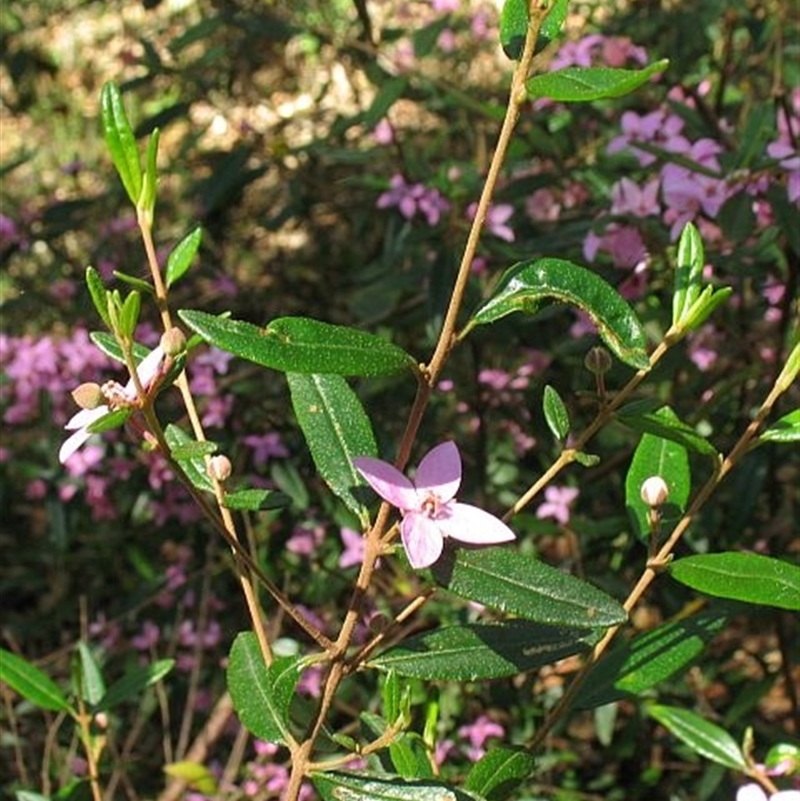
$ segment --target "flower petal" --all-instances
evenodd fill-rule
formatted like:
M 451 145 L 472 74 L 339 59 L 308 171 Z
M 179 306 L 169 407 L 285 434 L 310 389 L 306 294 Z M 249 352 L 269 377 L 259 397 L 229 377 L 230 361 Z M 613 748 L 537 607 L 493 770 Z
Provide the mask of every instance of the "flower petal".
M 58 457 L 60 463 L 64 464 L 70 456 L 74 454 L 92 435 L 87 431 L 85 427 L 82 427 L 69 436 L 60 447 Z
M 401 524 L 401 536 L 409 562 L 413 568 L 418 569 L 426 568 L 438 560 L 442 552 L 444 544 L 442 533 L 436 523 L 425 515 L 411 512 L 405 515 Z
M 420 506 L 420 502 L 412 482 L 391 464 L 382 460 L 366 457 L 358 457 L 353 460 L 353 464 L 377 494 L 386 501 L 403 511 L 417 510 Z
M 68 430 L 82 429 L 86 428 L 94 422 L 109 413 L 109 408 L 105 404 L 92 409 L 82 409 L 74 415 L 64 426 Z
M 415 476 L 415 485 L 420 495 L 425 496 L 431 493 L 435 495 L 441 503 L 448 503 L 456 494 L 460 485 L 462 472 L 461 459 L 457 446 L 453 442 L 447 441 L 435 447 L 424 456 L 420 463 Z
M 447 517 L 437 518 L 436 522 L 444 535 L 463 542 L 473 544 L 493 544 L 514 541 L 515 535 L 511 529 L 498 518 L 482 509 L 468 504 L 454 502 L 449 505 L 450 513 Z
M 157 346 L 139 363 L 136 369 L 138 377 L 143 389 L 147 390 L 157 376 L 165 358 L 165 354 L 161 346 Z M 135 400 L 136 394 L 135 386 L 132 377 L 125 386 L 124 391 L 126 397 L 130 400 Z

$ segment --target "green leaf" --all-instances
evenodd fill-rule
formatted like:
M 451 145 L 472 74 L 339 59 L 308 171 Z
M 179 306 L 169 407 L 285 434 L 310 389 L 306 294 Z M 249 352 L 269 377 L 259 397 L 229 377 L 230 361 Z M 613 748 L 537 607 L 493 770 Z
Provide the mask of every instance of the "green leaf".
M 790 562 L 752 553 L 736 552 L 722 552 L 690 556 L 669 563 L 668 569 L 673 578 L 698 591 L 709 595 L 800 612 L 800 567 Z
M 142 215 L 152 224 L 156 202 L 158 177 L 157 170 L 157 154 L 160 135 L 159 129 L 155 128 L 151 134 L 147 149 L 145 171 L 143 179 L 141 194 L 137 201 L 137 212 Z
M 354 490 L 365 483 L 353 466 L 353 459 L 358 456 L 377 456 L 377 447 L 370 422 L 358 398 L 341 375 L 312 375 L 286 373 L 293 407 L 319 473 L 331 489 L 360 519 L 365 527 L 369 522 L 369 510 L 354 494 Z
M 572 304 L 586 312 L 595 324 L 602 339 L 621 361 L 637 369 L 645 369 L 649 366 L 644 329 L 633 311 L 623 298 L 609 284 L 589 270 L 562 259 L 545 258 L 516 264 L 504 272 L 492 297 L 481 306 L 467 325 L 464 334 L 474 326 L 491 323 L 513 312 L 538 313 L 544 305 L 552 301 Z
M 620 97 L 630 93 L 667 67 L 669 60 L 663 59 L 639 70 L 633 70 L 603 67 L 568 67 L 551 72 L 538 74 L 526 80 L 526 89 L 532 99 L 544 97 L 558 102 L 588 102 L 603 99 Z
M 568 412 L 564 403 L 556 390 L 551 385 L 546 385 L 544 389 L 543 400 L 543 409 L 546 421 L 552 433 L 558 441 L 564 441 L 569 433 L 570 429 L 570 422 Z
M 631 696 L 637 696 L 667 680 L 692 665 L 698 656 L 706 650 L 708 644 L 726 625 L 726 612 L 718 608 L 707 608 L 695 615 L 670 621 L 652 630 L 636 636 L 613 650 L 594 667 L 579 690 L 574 702 L 577 708 L 590 708 L 612 703 Z
M 154 296 L 154 290 L 152 285 L 147 281 L 119 270 L 113 270 L 113 276 L 121 282 L 142 293 L 149 296 Z
M 411 637 L 371 660 L 369 664 L 376 668 L 396 671 L 399 675 L 432 680 L 473 681 L 511 676 L 549 664 L 589 648 L 598 638 L 593 630 L 552 627 L 520 620 L 499 624 L 470 624 L 451 626 Z
M 89 336 L 92 342 L 106 355 L 120 363 L 125 364 L 125 360 L 120 347 L 115 337 L 111 334 L 107 332 L 90 332 Z M 133 353 L 137 364 L 150 353 L 150 349 L 135 342 L 133 348 Z
M 202 238 L 202 228 L 198 226 L 181 240 L 170 253 L 166 263 L 165 276 L 166 286 L 170 287 L 186 273 L 198 251 Z
M 775 389 L 783 393 L 794 383 L 800 373 L 800 342 L 797 342 L 793 347 L 775 382 Z
M 464 786 L 466 790 L 473 791 L 490 801 L 504 801 L 534 772 L 536 765 L 536 757 L 529 751 L 520 747 L 501 746 L 492 748 L 477 762 L 473 765 L 468 774 Z
M 660 411 L 654 411 L 638 401 L 618 409 L 615 416 L 623 424 L 643 433 L 651 434 L 678 444 L 687 449 L 706 456 L 718 457 L 718 453 L 715 447 L 692 427 L 681 421 L 674 415 L 667 415 Z
M 94 268 L 90 266 L 86 268 L 85 277 L 86 285 L 96 310 L 106 326 L 111 327 L 111 322 L 108 310 L 108 292 L 98 271 Z
M 359 330 L 330 324 L 307 318 L 285 317 L 274 320 L 264 329 L 246 322 L 217 317 L 197 310 L 186 310 L 178 313 L 184 322 L 208 341 L 225 351 L 261 365 L 285 372 L 371 376 L 395 374 L 407 369 L 417 370 L 416 364 L 410 355 L 382 338 Z
M 213 483 L 208 474 L 204 457 L 200 455 L 194 455 L 194 450 L 198 443 L 179 427 L 170 423 L 165 430 L 165 438 L 175 459 L 184 471 L 194 487 L 201 490 L 213 493 L 214 489 Z M 189 453 L 188 457 L 182 458 L 181 453 Z
M 783 443 L 790 442 L 797 442 L 800 438 L 800 409 L 796 409 L 781 418 L 767 428 L 760 434 L 759 439 L 762 442 L 770 441 Z
M 128 419 L 132 414 L 132 409 L 119 409 L 110 412 L 90 424 L 86 429 L 90 434 L 99 434 L 123 426 Z
M 673 307 L 672 324 L 676 326 L 680 324 L 689 308 L 695 303 L 700 294 L 703 277 L 703 271 L 705 264 L 703 243 L 698 230 L 692 223 L 687 223 L 684 227 L 679 241 L 675 272 L 675 288 L 673 296 Z
M 747 762 L 739 746 L 727 731 L 711 723 L 690 710 L 662 705 L 653 704 L 647 707 L 647 713 L 699 755 L 723 766 L 742 772 L 747 771 Z
M 171 671 L 175 663 L 174 659 L 164 659 L 145 665 L 137 665 L 128 669 L 122 677 L 110 686 L 98 705 L 98 710 L 112 710 L 128 700 L 137 699 L 146 688 L 158 682 Z
M 224 498 L 224 504 L 228 509 L 255 511 L 281 508 L 286 506 L 292 502 L 285 494 L 271 490 L 251 488 L 253 489 L 243 489 L 230 492 L 226 491 Z
M 401 713 L 401 704 L 403 693 L 399 677 L 394 671 L 390 671 L 382 678 L 381 685 L 381 693 L 383 708 L 383 714 L 385 719 L 393 723 L 397 720 Z
M 107 82 L 103 87 L 101 93 L 101 116 L 106 143 L 113 162 L 128 195 L 134 206 L 138 203 L 142 188 L 142 172 L 137 144 L 127 117 L 119 89 L 113 82 Z
M 645 433 L 642 437 L 636 449 L 626 477 L 626 506 L 636 535 L 647 542 L 650 536 L 649 507 L 641 498 L 641 487 L 645 480 L 658 475 L 666 482 L 669 492 L 668 501 L 658 509 L 662 520 L 666 525 L 677 520 L 685 510 L 691 489 L 691 474 L 687 451 L 682 445 L 654 434 Z M 654 415 L 668 425 L 679 421 L 669 407 L 664 407 Z
M 724 287 L 716 290 L 707 285 L 692 307 L 686 310 L 682 323 L 683 332 L 695 330 L 704 323 L 709 316 L 724 302 L 728 299 L 733 292 L 732 287 Z
M 499 26 L 500 42 L 505 55 L 512 60 L 517 60 L 521 56 L 530 21 L 529 8 L 529 0 L 505 0 L 501 12 Z
M 193 789 L 204 795 L 216 795 L 218 787 L 215 777 L 208 768 L 199 763 L 190 761 L 182 761 L 165 764 L 164 771 L 167 775 L 184 781 Z
M 173 458 L 179 461 L 194 460 L 201 461 L 204 456 L 213 454 L 219 449 L 216 443 L 208 441 L 199 441 L 188 439 L 186 441 L 175 445 L 170 451 Z
M 402 732 L 389 744 L 389 754 L 392 766 L 399 775 L 406 779 L 430 779 L 434 777 L 433 768 L 430 757 L 422 737 L 414 732 Z
M 560 33 L 566 20 L 569 4 L 569 0 L 551 0 L 551 7 L 541 25 L 537 39 L 534 52 L 539 53 L 549 45 Z
M 479 797 L 463 790 L 451 787 L 440 781 L 427 779 L 418 781 L 410 781 L 395 776 L 362 772 L 342 772 L 333 771 L 322 773 L 311 773 L 311 780 L 324 801 L 483 801 Z
M 54 801 L 52 796 L 46 796 L 32 791 L 20 790 L 15 790 L 15 797 L 16 801 Z
M 141 307 L 141 294 L 137 291 L 133 291 L 128 294 L 122 307 L 119 322 L 119 332 L 123 337 L 132 338 L 134 334 L 137 324 Z
M 72 711 L 66 697 L 58 686 L 41 670 L 26 660 L 0 647 L 0 681 L 5 683 L 20 695 L 39 708 L 54 711 Z
M 254 735 L 268 742 L 285 745 L 289 736 L 288 718 L 289 706 L 300 674 L 298 657 L 283 657 L 276 659 L 270 667 L 266 667 L 256 636 L 251 632 L 241 632 L 235 639 L 230 652 L 227 673 L 227 685 L 237 714 L 242 724 Z
M 106 687 L 102 675 L 100 667 L 87 643 L 79 641 L 77 646 L 76 665 L 78 672 L 81 698 L 92 706 L 99 704 L 106 692 Z
M 607 627 L 623 623 L 627 618 L 626 612 L 615 599 L 591 585 L 529 556 L 504 548 L 465 549 L 459 547 L 454 558 L 449 552 L 433 566 L 432 571 L 437 581 L 456 595 L 539 623 L 577 628 Z

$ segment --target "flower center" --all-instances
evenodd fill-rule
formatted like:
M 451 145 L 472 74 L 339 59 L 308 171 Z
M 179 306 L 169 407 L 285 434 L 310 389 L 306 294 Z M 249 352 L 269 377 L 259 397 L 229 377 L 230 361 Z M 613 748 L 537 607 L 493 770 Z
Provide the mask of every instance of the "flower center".
M 430 492 L 424 499 L 421 504 L 421 510 L 429 519 L 436 519 L 439 515 L 441 507 L 441 503 L 438 497 Z

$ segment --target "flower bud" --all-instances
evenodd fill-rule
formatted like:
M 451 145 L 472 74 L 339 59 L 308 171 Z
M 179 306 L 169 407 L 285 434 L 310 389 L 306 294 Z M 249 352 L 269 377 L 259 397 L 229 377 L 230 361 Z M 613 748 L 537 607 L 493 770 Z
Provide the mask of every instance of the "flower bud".
M 665 503 L 669 495 L 669 489 L 664 479 L 659 476 L 651 476 L 642 483 L 640 494 L 643 502 L 652 508 L 660 506 Z
M 612 366 L 612 358 L 608 351 L 604 347 L 596 346 L 589 350 L 584 360 L 585 367 L 592 373 L 596 375 L 604 375 Z
M 232 471 L 232 466 L 230 460 L 226 456 L 218 454 L 211 457 L 208 466 L 208 473 L 211 478 L 217 481 L 222 482 L 226 481 L 230 476 Z
M 160 342 L 160 346 L 166 355 L 173 358 L 183 353 L 186 348 L 186 338 L 183 332 L 178 327 L 173 327 L 162 335 Z
M 80 385 L 72 391 L 71 395 L 76 404 L 82 409 L 91 410 L 95 409 L 105 404 L 105 399 L 100 386 L 96 383 L 88 382 Z

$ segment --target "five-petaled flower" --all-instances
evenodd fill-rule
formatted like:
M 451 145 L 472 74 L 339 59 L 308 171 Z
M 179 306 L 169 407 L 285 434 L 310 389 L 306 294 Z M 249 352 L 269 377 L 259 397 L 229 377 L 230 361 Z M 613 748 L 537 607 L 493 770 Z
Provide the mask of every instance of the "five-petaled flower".
M 400 510 L 402 517 L 400 532 L 409 562 L 416 569 L 428 567 L 438 560 L 443 550 L 445 537 L 471 544 L 496 544 L 513 540 L 516 536 L 506 525 L 493 515 L 477 507 L 455 501 L 455 496 L 460 486 L 462 470 L 459 451 L 453 442 L 444 442 L 427 453 L 419 464 L 413 482 L 392 465 L 384 461 L 368 457 L 358 457 L 353 460 L 354 465 L 379 496 Z
M 135 405 L 137 398 L 137 391 L 132 377 L 124 387 L 115 382 L 108 382 L 101 387 L 101 392 L 107 403 L 88 409 L 82 409 L 66 423 L 65 428 L 73 432 L 62 445 L 59 451 L 59 460 L 62 464 L 91 437 L 90 426 L 113 410 Z M 145 391 L 149 390 L 160 374 L 166 356 L 160 345 L 150 352 L 140 363 L 137 368 L 137 374 L 141 385 Z

